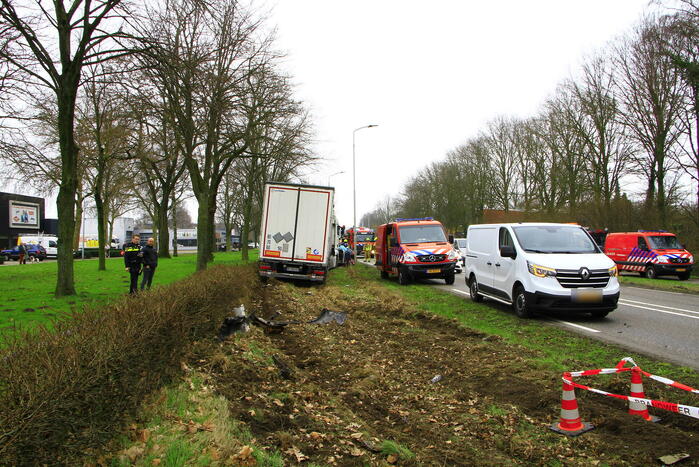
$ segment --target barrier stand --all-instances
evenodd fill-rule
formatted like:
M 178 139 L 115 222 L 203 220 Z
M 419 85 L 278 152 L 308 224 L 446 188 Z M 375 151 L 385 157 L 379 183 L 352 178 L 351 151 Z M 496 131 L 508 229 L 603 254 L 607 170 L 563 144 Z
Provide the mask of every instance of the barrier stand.
M 550 429 L 558 433 L 574 437 L 591 430 L 595 427 L 591 424 L 582 422 L 579 413 L 577 402 L 575 395 L 574 387 L 570 382 L 566 381 L 571 379 L 570 373 L 564 373 L 564 377 L 562 391 L 560 418 L 559 423 L 555 423 L 550 426 Z
M 650 414 L 646 405 L 632 398 L 646 399 L 643 387 L 642 376 L 640 368 L 638 366 L 634 366 L 631 370 L 631 382 L 628 414 L 640 416 L 646 420 L 656 423 L 661 420 L 661 418 Z
M 582 389 L 598 394 L 627 401 L 629 405 L 629 414 L 640 416 L 649 421 L 658 421 L 648 413 L 648 407 L 654 407 L 694 418 L 699 419 L 699 407 L 690 406 L 662 401 L 647 399 L 642 386 L 642 375 L 666 385 L 699 395 L 699 390 L 675 381 L 643 371 L 629 356 L 619 362 L 616 367 L 564 373 L 562 378 L 563 382 L 563 390 L 560 419 L 559 423 L 552 424 L 550 428 L 558 433 L 570 436 L 576 436 L 590 430 L 594 427 L 588 423 L 581 422 L 574 390 L 576 388 Z M 631 372 L 631 396 L 615 394 L 573 382 L 574 377 L 621 373 L 624 372 Z M 630 363 L 633 367 L 625 368 L 626 363 Z

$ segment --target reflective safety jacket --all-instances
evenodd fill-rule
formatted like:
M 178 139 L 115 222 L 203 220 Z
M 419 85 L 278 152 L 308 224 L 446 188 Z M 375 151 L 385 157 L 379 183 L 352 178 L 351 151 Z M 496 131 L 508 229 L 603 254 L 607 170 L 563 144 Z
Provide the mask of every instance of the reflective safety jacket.
M 140 267 L 142 260 L 142 256 L 141 249 L 140 245 L 132 242 L 124 244 L 124 261 L 126 267 Z

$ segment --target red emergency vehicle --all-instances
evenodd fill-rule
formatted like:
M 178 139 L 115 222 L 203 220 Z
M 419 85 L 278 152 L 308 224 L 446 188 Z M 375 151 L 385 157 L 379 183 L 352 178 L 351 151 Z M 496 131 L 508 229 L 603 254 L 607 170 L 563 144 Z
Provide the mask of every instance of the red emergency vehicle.
M 680 280 L 688 280 L 693 266 L 693 255 L 681 245 L 674 234 L 664 231 L 640 231 L 636 232 L 611 233 L 606 236 L 604 251 L 618 266 L 619 270 L 639 272 L 643 277 L 654 278 L 663 275 L 677 275 Z
M 354 250 L 356 240 L 357 246 L 357 254 L 360 255 L 365 254 L 365 250 L 369 252 L 369 257 L 374 249 L 375 241 L 375 231 L 372 229 L 364 227 L 357 227 L 356 236 L 353 228 L 348 229 L 346 232 L 348 239 L 348 245 L 350 249 Z
M 409 283 L 412 279 L 420 277 L 435 278 L 443 278 L 447 284 L 453 284 L 455 277 L 455 266 L 458 256 L 452 245 L 454 239 L 447 235 L 445 230 L 441 223 L 431 218 L 420 218 L 418 219 L 397 219 L 395 222 L 379 226 L 376 235 L 376 267 L 380 270 L 382 279 L 397 275 L 400 284 L 404 285 Z

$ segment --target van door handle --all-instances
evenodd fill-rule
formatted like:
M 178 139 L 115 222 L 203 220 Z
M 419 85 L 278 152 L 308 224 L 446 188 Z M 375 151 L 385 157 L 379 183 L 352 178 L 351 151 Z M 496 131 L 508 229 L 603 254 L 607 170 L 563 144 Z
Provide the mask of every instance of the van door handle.
M 500 263 L 496 263 L 495 265 L 496 267 L 500 267 L 502 265 Z
M 492 262 L 487 262 L 486 264 L 490 266 L 491 264 L 492 266 Z

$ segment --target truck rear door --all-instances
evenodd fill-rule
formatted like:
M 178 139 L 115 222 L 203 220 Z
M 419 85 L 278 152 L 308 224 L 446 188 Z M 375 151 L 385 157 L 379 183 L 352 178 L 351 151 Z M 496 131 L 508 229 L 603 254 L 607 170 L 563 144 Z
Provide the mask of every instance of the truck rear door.
M 288 260 L 324 264 L 327 260 L 327 254 L 333 191 L 328 189 L 278 184 L 269 184 L 267 190 L 265 200 L 262 235 L 263 246 L 260 258 Z

